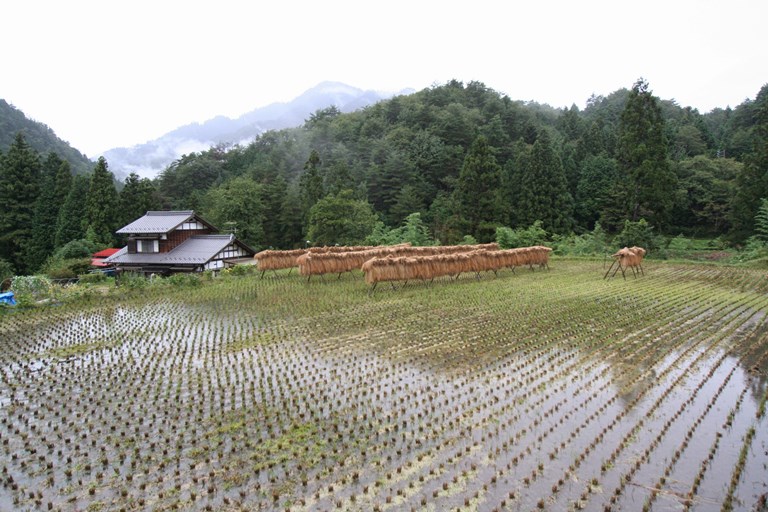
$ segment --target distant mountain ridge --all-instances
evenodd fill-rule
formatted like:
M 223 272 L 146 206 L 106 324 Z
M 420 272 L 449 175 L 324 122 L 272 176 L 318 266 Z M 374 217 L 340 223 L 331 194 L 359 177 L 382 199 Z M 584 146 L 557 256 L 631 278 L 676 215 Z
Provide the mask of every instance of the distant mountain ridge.
M 73 173 L 78 174 L 85 174 L 92 171 L 94 164 L 85 155 L 57 136 L 51 128 L 40 122 L 27 118 L 25 114 L 4 99 L 0 99 L 0 151 L 6 152 L 15 139 L 17 133 L 21 132 L 27 144 L 44 158 L 51 152 L 55 153 L 69 162 Z
M 247 143 L 266 131 L 300 126 L 315 111 L 333 106 L 344 112 L 351 112 L 398 94 L 411 94 L 414 90 L 406 90 L 395 93 L 387 93 L 361 89 L 337 82 L 322 82 L 288 103 L 275 103 L 250 111 L 235 119 L 218 116 L 202 123 L 192 123 L 178 128 L 154 140 L 128 148 L 114 148 L 103 153 L 109 164 L 110 169 L 118 175 L 126 175 L 133 171 L 143 177 L 154 177 L 182 155 L 207 149 L 220 143 Z

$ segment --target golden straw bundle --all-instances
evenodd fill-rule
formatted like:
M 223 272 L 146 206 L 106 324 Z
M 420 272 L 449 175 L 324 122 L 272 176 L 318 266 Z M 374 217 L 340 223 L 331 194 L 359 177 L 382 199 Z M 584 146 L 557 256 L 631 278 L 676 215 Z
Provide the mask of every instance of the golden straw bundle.
M 308 251 L 301 249 L 296 250 L 265 250 L 255 254 L 254 257 L 258 263 L 258 268 L 264 271 L 269 270 L 276 270 L 297 267 L 296 259 Z

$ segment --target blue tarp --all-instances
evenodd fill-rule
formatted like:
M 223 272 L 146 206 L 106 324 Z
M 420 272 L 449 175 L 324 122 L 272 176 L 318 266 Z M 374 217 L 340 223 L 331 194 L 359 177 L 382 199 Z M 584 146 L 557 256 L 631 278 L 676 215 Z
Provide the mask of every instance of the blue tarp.
M 4 293 L 0 293 L 0 303 L 5 303 L 13 306 L 17 304 L 14 297 L 14 293 L 12 292 L 2 292 Z

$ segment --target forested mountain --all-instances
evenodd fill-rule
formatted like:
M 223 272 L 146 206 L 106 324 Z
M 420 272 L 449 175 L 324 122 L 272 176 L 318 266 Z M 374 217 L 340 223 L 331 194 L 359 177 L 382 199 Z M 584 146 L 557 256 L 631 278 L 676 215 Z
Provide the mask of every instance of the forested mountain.
M 135 172 L 144 177 L 154 177 L 172 162 L 183 155 L 221 144 L 238 143 L 248 143 L 265 131 L 300 126 L 313 111 L 333 105 L 343 112 L 351 112 L 391 96 L 387 94 L 371 91 L 366 91 L 337 82 L 322 82 L 288 103 L 274 103 L 264 107 L 255 109 L 235 119 L 219 116 L 202 123 L 193 123 L 176 129 L 154 140 L 128 148 L 116 148 L 106 151 L 103 156 L 109 161 L 112 168 L 119 176 Z
M 743 178 L 751 173 L 765 176 L 765 133 L 766 87 L 751 102 L 705 114 L 654 96 L 647 83 L 640 79 L 632 88 L 590 98 L 584 110 L 515 101 L 476 82 L 465 84 L 454 81 L 406 96 L 398 96 L 346 115 L 331 108 L 315 112 L 300 128 L 269 131 L 246 146 L 212 149 L 176 160 L 155 182 L 167 208 L 194 208 L 211 215 L 214 222 L 232 221 L 263 234 L 249 242 L 262 247 L 291 247 L 301 243 L 308 231 L 312 205 L 326 197 L 350 189 L 357 200 L 366 202 L 386 225 L 396 228 L 411 213 L 418 212 L 437 238 L 449 244 L 468 234 L 487 242 L 497 226 L 526 226 L 540 219 L 545 230 L 557 233 L 592 231 L 597 221 L 610 233 L 621 229 L 625 220 L 650 222 L 659 233 L 722 236 L 741 241 L 750 235 L 760 198 L 768 196 L 766 185 L 747 185 Z M 248 218 L 228 218 L 220 203 L 234 182 L 252 188 Z
M 24 272 L 37 271 L 48 255 L 82 239 L 96 245 L 121 244 L 109 234 L 150 209 L 193 209 L 217 226 L 234 230 L 240 238 L 255 248 L 291 248 L 308 245 L 389 240 L 387 233 L 410 228 L 448 245 L 470 237 L 484 243 L 498 237 L 499 229 L 535 227 L 559 238 L 594 231 L 618 236 L 629 224 L 651 226 L 655 233 L 715 238 L 740 244 L 753 235 L 768 241 L 768 108 L 768 84 L 740 106 L 705 113 L 656 97 L 647 82 L 640 79 L 628 89 L 590 98 L 583 110 L 516 101 L 477 82 L 451 82 L 379 102 L 345 114 L 335 107 L 317 109 L 299 127 L 265 131 L 248 144 L 218 145 L 179 157 L 152 180 L 130 174 L 118 195 L 114 189 L 106 159 L 100 159 L 89 176 L 67 182 L 55 155 L 41 156 L 18 135 L 0 161 L 0 201 L 5 207 L 0 216 L 0 257 Z M 45 218 L 57 218 L 53 237 L 38 228 Z
M 41 154 L 55 153 L 69 162 L 73 172 L 80 174 L 88 173 L 94 164 L 84 155 L 64 141 L 57 137 L 53 130 L 44 124 L 27 118 L 24 113 L 4 100 L 0 98 L 0 152 L 6 152 L 13 142 L 17 133 L 22 132 L 30 147 Z

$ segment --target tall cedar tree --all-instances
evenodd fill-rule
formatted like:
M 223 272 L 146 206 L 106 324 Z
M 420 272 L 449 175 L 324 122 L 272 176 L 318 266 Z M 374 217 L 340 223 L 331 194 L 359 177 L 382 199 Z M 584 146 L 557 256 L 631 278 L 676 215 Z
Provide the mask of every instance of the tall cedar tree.
M 668 220 L 669 214 L 672 208 L 676 189 L 676 177 L 667 159 L 668 147 L 664 131 L 664 122 L 661 109 L 656 98 L 652 95 L 647 82 L 641 78 L 633 85 L 620 119 L 617 158 L 622 175 L 617 185 L 620 191 L 618 195 L 623 201 L 627 218 L 634 221 L 644 218 L 657 227 L 664 226 Z
M 28 251 L 32 240 L 34 211 L 39 189 L 41 166 L 39 154 L 27 144 L 20 131 L 3 158 L 0 167 L 0 257 L 10 262 L 19 274 L 26 274 L 35 269 L 28 259 Z
M 309 214 L 310 210 L 314 204 L 325 196 L 321 167 L 322 163 L 318 152 L 313 149 L 310 154 L 308 159 L 303 167 L 304 171 L 299 180 L 300 195 L 304 214 L 305 224 L 308 225 Z
M 33 222 L 32 240 L 27 252 L 30 268 L 36 271 L 53 251 L 55 247 L 56 223 L 59 211 L 63 203 L 61 191 L 56 191 L 60 172 L 63 168 L 69 174 L 69 164 L 54 153 L 49 153 L 42 167 L 42 175 L 40 185 L 40 192 L 36 201 Z
M 298 185 L 294 183 L 287 190 L 282 202 L 280 214 L 277 220 L 281 227 L 282 237 L 279 247 L 285 249 L 290 249 L 305 246 L 305 241 L 304 237 L 305 229 L 302 220 L 302 206 L 299 195 Z
M 455 190 L 455 196 L 458 202 L 461 214 L 467 224 L 468 233 L 472 235 L 479 240 L 486 241 L 491 239 L 495 230 L 494 224 L 500 221 L 499 193 L 501 178 L 501 168 L 484 136 L 478 136 L 473 142 L 461 168 Z
M 284 199 L 287 193 L 287 182 L 280 172 L 268 171 L 261 181 L 261 203 L 264 210 L 262 232 L 263 230 L 263 239 L 259 241 L 261 246 L 272 247 L 276 248 L 280 247 L 284 238 L 284 225 L 278 222 L 283 206 Z
M 548 130 L 540 130 L 530 153 L 520 160 L 520 186 L 518 194 L 519 200 L 516 210 L 518 222 L 521 226 L 528 226 L 539 220 L 546 231 L 562 234 L 569 232 L 573 226 L 573 200 L 568 190 L 568 184 L 560 157 L 553 146 Z
M 131 222 L 141 217 L 148 211 L 158 209 L 160 205 L 155 187 L 148 178 L 140 178 L 137 174 L 132 172 L 125 179 L 123 188 L 119 194 L 118 228 Z
M 746 162 L 743 170 L 736 178 L 736 190 L 731 212 L 731 218 L 733 229 L 731 236 L 734 240 L 742 241 L 753 233 L 755 217 L 762 204 L 762 199 L 768 198 L 768 85 L 764 85 L 758 94 L 754 104 L 754 136 L 751 151 L 745 158 Z
M 114 181 L 114 176 L 108 169 L 107 163 L 104 157 L 99 157 L 91 177 L 86 204 L 87 238 L 98 245 L 109 246 L 114 243 L 114 231 L 118 228 L 116 215 L 118 202 L 118 196 Z
M 585 158 L 581 165 L 580 175 L 576 190 L 575 214 L 580 224 L 591 230 L 604 213 L 605 208 L 609 203 L 610 194 L 619 177 L 618 165 L 615 159 L 610 158 L 604 153 L 595 156 L 591 155 Z
M 59 248 L 71 241 L 85 238 L 85 229 L 86 205 L 90 181 L 87 176 L 77 175 L 73 177 L 71 186 L 68 194 L 59 212 L 56 226 L 55 247 Z

